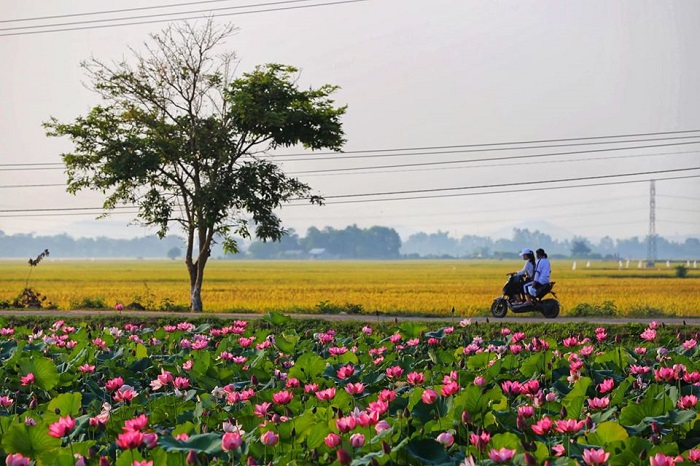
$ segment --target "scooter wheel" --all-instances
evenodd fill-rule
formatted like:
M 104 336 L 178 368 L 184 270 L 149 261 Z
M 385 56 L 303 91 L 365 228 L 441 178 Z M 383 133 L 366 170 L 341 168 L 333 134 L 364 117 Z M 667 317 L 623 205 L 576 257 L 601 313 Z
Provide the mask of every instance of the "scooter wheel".
M 501 297 L 495 299 L 492 304 L 491 308 L 491 312 L 494 317 L 499 318 L 503 318 L 506 314 L 508 309 L 506 300 Z
M 543 317 L 552 319 L 557 317 L 560 310 L 560 306 L 558 301 L 553 299 L 548 299 L 541 302 L 541 304 Z

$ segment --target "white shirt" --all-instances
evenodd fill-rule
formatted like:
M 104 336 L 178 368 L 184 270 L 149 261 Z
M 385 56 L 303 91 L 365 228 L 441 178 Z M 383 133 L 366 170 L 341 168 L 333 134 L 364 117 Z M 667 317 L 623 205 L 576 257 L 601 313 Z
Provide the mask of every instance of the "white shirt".
M 549 260 L 545 257 L 538 259 L 536 266 L 534 277 L 534 281 L 535 281 L 541 284 L 548 284 L 550 281 L 551 270 L 551 266 Z
M 524 265 L 523 269 L 516 273 L 516 275 L 521 276 L 527 276 L 531 280 L 535 273 L 535 265 L 533 264 L 528 260 L 527 260 Z

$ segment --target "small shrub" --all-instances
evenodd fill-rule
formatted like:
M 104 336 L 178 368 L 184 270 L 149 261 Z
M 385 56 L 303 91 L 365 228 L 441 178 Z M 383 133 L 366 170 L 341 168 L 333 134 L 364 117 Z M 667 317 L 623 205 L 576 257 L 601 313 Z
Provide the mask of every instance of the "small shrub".
M 688 268 L 683 265 L 679 265 L 675 267 L 675 273 L 676 277 L 680 278 L 684 278 L 687 277 L 688 273 Z
M 649 306 L 637 306 L 630 309 L 627 316 L 633 317 L 656 318 L 669 317 L 669 314 L 664 313 L 663 310 Z
M 71 309 L 107 309 L 108 307 L 103 298 L 84 298 L 80 301 L 71 301 Z
M 176 312 L 184 312 L 189 311 L 189 306 L 184 304 L 177 304 L 170 298 L 167 297 L 162 300 L 160 305 L 158 309 L 159 311 Z
M 617 315 L 618 311 L 613 301 L 606 301 L 599 305 L 584 303 L 578 303 L 568 314 L 569 316 L 576 317 L 612 317 Z
M 25 288 L 20 295 L 15 298 L 12 302 L 12 307 L 17 308 L 26 308 L 39 309 L 43 307 L 47 298 L 37 291 L 31 288 Z M 48 302 L 46 307 L 50 309 L 54 309 L 57 307 L 50 302 Z
M 347 303 L 343 305 L 332 303 L 326 300 L 321 302 L 316 305 L 316 312 L 323 314 L 361 314 L 363 310 L 363 306 L 360 304 Z

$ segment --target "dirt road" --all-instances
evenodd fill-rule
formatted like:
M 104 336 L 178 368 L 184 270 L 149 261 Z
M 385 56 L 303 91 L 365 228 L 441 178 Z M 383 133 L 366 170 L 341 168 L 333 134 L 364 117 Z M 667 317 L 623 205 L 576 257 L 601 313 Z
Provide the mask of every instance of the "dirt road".
M 57 318 L 74 317 L 93 317 L 103 315 L 115 315 L 130 316 L 134 318 L 158 318 L 171 317 L 181 320 L 206 317 L 225 319 L 235 319 L 248 320 L 262 317 L 262 314 L 241 313 L 195 313 L 181 312 L 90 310 L 0 310 L 0 317 L 21 315 L 48 316 Z M 633 323 L 648 323 L 652 321 L 667 325 L 700 325 L 700 318 L 692 317 L 637 318 L 581 317 L 559 317 L 555 319 L 546 319 L 540 316 L 532 315 L 508 315 L 501 319 L 483 316 L 471 317 L 471 322 L 536 323 L 594 323 L 604 325 L 609 325 Z M 426 317 L 406 315 L 397 316 L 380 314 L 376 315 L 367 314 L 359 315 L 337 314 L 288 314 L 294 319 L 321 319 L 329 321 L 363 321 L 370 324 L 374 322 L 410 321 L 433 322 L 443 322 L 447 324 L 458 325 L 464 316 Z

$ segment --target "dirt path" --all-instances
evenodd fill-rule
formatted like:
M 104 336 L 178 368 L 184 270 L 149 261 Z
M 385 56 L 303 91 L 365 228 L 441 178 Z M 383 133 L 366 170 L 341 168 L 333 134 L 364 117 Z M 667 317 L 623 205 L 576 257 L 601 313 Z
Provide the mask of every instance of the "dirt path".
M 233 320 L 234 319 L 248 320 L 262 317 L 262 314 L 239 313 L 202 313 L 143 311 L 81 310 L 72 310 L 68 311 L 58 310 L 0 310 L 0 316 L 15 316 L 20 315 L 43 316 L 59 318 L 72 317 L 93 317 L 103 315 L 113 315 L 130 316 L 135 318 L 150 317 L 156 318 L 173 317 L 179 320 L 185 320 L 192 318 L 208 317 Z M 519 315 L 519 316 L 508 315 L 501 319 L 483 316 L 471 317 L 471 322 L 538 323 L 550 322 L 555 323 L 594 323 L 604 325 L 609 325 L 633 323 L 648 323 L 652 321 L 667 325 L 700 325 L 700 318 L 692 317 L 632 318 L 625 318 L 559 317 L 555 319 L 546 319 L 540 316 Z M 370 324 L 374 322 L 410 321 L 433 322 L 443 322 L 447 324 L 458 325 L 463 316 L 427 317 L 404 315 L 398 316 L 382 315 L 312 314 L 289 314 L 294 319 L 321 319 L 329 321 L 364 321 Z

